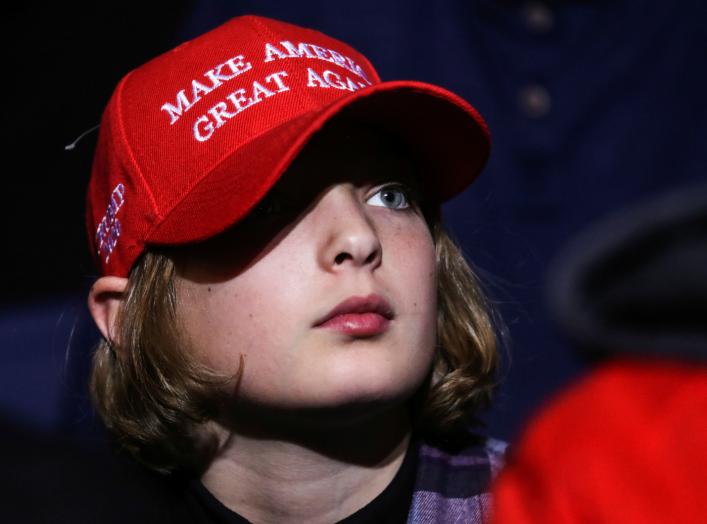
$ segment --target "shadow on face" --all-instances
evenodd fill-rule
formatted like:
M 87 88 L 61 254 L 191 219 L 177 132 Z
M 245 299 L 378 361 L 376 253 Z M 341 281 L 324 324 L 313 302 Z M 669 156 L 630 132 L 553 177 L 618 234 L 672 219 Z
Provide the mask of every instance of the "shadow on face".
M 357 187 L 388 182 L 399 182 L 410 188 L 417 212 L 425 214 L 429 204 L 420 198 L 425 194 L 420 175 L 420 165 L 413 152 L 393 136 L 371 125 L 340 117 L 328 123 L 306 146 L 275 185 L 245 218 L 224 232 L 206 241 L 178 248 L 174 254 L 178 271 L 181 276 L 198 283 L 213 283 L 226 281 L 245 271 L 278 245 L 307 213 L 315 207 L 327 188 L 338 184 L 349 183 Z

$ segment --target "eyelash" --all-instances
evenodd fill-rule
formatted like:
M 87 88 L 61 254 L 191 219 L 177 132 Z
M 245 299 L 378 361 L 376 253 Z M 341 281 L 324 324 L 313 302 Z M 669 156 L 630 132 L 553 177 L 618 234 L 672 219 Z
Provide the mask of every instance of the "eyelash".
M 391 182 L 379 186 L 375 188 L 366 199 L 367 204 L 375 196 L 387 191 L 395 191 L 400 192 L 403 196 L 405 203 L 404 207 L 389 207 L 384 204 L 377 206 L 397 211 L 410 211 L 418 208 L 418 198 L 414 189 L 407 185 L 399 182 Z M 272 219 L 280 215 L 288 207 L 281 197 L 274 195 L 268 195 L 251 211 L 249 219 L 261 220 Z
M 412 188 L 402 183 L 395 182 L 382 185 L 375 188 L 366 200 L 368 204 L 372 198 L 387 191 L 396 191 L 402 194 L 404 201 L 404 205 L 401 207 L 389 207 L 383 203 L 383 199 L 381 198 L 382 205 L 378 207 L 385 207 L 397 211 L 407 211 L 415 208 L 417 204 L 417 199 Z

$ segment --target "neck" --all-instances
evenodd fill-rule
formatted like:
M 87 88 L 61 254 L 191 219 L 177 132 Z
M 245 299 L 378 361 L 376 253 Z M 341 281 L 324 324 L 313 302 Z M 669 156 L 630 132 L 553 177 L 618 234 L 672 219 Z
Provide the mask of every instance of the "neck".
M 238 431 L 220 424 L 216 430 L 222 437 L 223 447 L 202 477 L 202 481 L 208 490 L 227 507 L 254 523 L 335 522 L 350 515 L 374 499 L 390 483 L 402 464 L 410 439 L 410 425 L 406 410 L 401 408 L 393 413 L 387 412 L 354 424 L 340 424 L 333 426 L 316 425 L 316 428 L 273 428 L 270 423 L 267 429 L 258 424 L 240 425 Z

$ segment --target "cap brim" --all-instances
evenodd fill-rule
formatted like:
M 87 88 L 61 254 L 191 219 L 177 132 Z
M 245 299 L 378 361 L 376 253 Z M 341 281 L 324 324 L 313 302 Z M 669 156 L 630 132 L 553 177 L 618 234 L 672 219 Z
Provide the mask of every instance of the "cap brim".
M 186 194 L 147 236 L 147 243 L 155 245 L 167 244 L 172 245 L 200 241 L 221 233 L 244 217 L 269 191 L 309 141 L 327 122 L 345 113 L 379 126 L 398 137 L 418 154 L 426 167 L 425 177 L 429 180 L 429 197 L 442 202 L 459 193 L 478 176 L 488 157 L 490 146 L 489 132 L 485 122 L 476 110 L 462 99 L 450 92 L 437 86 L 411 81 L 383 82 L 353 93 L 318 111 L 306 113 L 258 136 L 223 159 Z

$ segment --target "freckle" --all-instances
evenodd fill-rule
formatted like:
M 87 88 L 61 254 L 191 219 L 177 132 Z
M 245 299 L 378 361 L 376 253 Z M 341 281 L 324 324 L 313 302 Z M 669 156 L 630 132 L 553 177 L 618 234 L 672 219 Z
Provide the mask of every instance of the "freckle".
M 251 318 L 253 318 L 253 314 L 251 313 L 249 313 L 249 318 L 253 319 Z
M 208 292 L 211 292 L 211 287 L 209 287 L 211 286 L 207 287 Z

